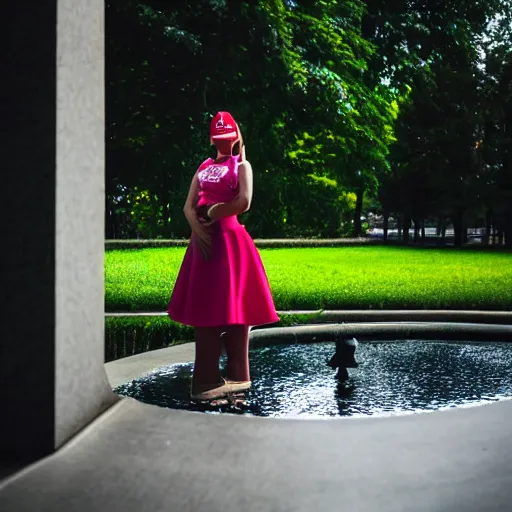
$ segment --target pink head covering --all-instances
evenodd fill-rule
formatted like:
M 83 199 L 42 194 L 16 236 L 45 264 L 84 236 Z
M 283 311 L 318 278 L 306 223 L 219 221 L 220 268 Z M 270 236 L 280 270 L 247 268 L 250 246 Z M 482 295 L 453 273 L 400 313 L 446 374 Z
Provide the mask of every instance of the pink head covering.
M 212 141 L 221 140 L 226 140 L 235 141 L 239 139 L 239 134 L 236 122 L 229 112 L 218 112 L 211 121 L 210 130 L 210 136 Z

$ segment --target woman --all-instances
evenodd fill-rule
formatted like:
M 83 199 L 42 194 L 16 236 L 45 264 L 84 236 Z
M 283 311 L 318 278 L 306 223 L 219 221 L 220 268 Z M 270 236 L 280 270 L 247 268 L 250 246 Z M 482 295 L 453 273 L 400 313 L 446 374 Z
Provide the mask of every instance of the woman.
M 194 175 L 184 208 L 184 213 L 192 230 L 192 237 L 175 284 L 168 311 L 170 318 L 178 322 L 195 327 L 195 339 L 196 353 L 191 394 L 193 400 L 212 400 L 224 397 L 232 393 L 248 390 L 251 386 L 248 355 L 249 343 L 249 327 L 278 321 L 267 278 L 259 254 L 245 227 L 238 222 L 237 216 L 250 208 L 253 189 L 252 165 L 245 159 L 245 149 L 238 125 L 229 112 L 218 112 L 210 123 L 210 142 L 216 146 L 217 156 L 204 161 Z M 227 379 L 222 379 L 219 369 L 219 361 L 223 345 L 227 355 Z

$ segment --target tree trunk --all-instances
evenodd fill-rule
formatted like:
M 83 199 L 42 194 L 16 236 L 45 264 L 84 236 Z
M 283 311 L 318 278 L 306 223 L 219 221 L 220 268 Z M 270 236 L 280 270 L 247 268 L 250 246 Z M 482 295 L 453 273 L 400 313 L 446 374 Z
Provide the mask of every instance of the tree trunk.
M 405 242 L 407 244 L 409 241 L 409 232 L 411 225 L 411 219 L 409 216 L 405 216 L 403 230 L 403 242 Z
M 426 239 L 425 221 L 426 220 L 422 219 L 421 224 L 421 237 L 422 243 L 425 243 Z
M 462 247 L 464 242 L 463 215 L 463 210 L 458 210 L 453 217 L 452 222 L 453 220 L 454 236 L 454 243 L 455 247 Z
M 485 245 L 489 245 L 490 238 L 491 232 L 492 215 L 490 211 L 488 209 L 486 212 L 485 227 L 485 231 L 484 236 L 482 242 Z
M 114 238 L 113 220 L 112 212 L 110 206 L 110 201 L 108 195 L 105 195 L 105 238 L 110 239 Z
M 420 223 L 419 219 L 415 218 L 414 217 L 413 223 L 414 221 L 414 242 L 415 244 L 418 242 L 420 230 Z
M 354 216 L 354 237 L 359 237 L 362 233 L 361 220 L 363 201 L 364 191 L 364 186 L 360 186 L 357 192 L 356 204 Z
M 512 208 L 509 207 L 509 209 L 506 215 L 505 214 L 504 222 L 503 226 L 504 242 L 505 247 L 509 248 L 512 247 Z
M 384 212 L 383 219 L 383 237 L 384 241 L 387 241 L 388 239 L 389 218 L 389 214 L 388 212 Z

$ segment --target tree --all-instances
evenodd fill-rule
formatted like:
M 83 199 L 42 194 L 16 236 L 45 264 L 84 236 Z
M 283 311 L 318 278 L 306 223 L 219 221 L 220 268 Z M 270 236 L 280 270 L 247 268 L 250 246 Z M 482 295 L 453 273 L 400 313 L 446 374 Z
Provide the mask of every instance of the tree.
M 481 142 L 479 148 L 481 157 L 480 176 L 483 192 L 482 200 L 486 208 L 488 229 L 487 237 L 492 224 L 504 238 L 507 246 L 512 246 L 512 157 L 510 148 L 512 143 L 512 53 L 508 47 L 498 46 L 487 50 L 487 79 L 484 90 L 485 110 L 485 118 Z
M 287 232 L 286 211 L 292 209 L 290 188 L 304 186 L 310 175 L 325 176 L 352 189 L 360 172 L 371 181 L 374 168 L 384 167 L 392 132 L 390 120 L 396 112 L 386 87 L 382 85 L 368 87 L 361 80 L 369 56 L 374 50 L 360 35 L 364 4 L 358 0 L 343 2 L 330 1 L 290 2 L 279 0 L 252 1 L 210 0 L 171 3 L 152 0 L 140 5 L 132 1 L 107 0 L 107 188 L 110 213 L 118 195 L 145 189 L 157 204 L 162 220 L 160 236 L 187 236 L 188 228 L 180 212 L 192 172 L 204 157 L 205 134 L 210 116 L 218 110 L 229 109 L 241 122 L 241 127 L 248 144 L 248 155 L 258 175 L 255 191 L 256 200 L 246 220 L 255 236 L 277 236 Z
M 469 6 L 464 2 L 451 2 L 440 7 L 436 1 L 399 3 L 399 10 L 391 11 L 396 4 L 384 5 L 380 2 L 371 2 L 373 15 L 373 27 L 389 53 L 394 49 L 403 49 L 394 55 L 382 55 L 375 65 L 387 69 L 391 80 L 398 81 L 405 76 L 412 87 L 411 104 L 403 110 L 397 130 L 398 144 L 394 147 L 392 157 L 393 175 L 385 184 L 386 190 L 380 193 L 386 202 L 385 211 L 394 210 L 403 214 L 405 239 L 412 218 L 421 224 L 427 215 L 440 217 L 449 216 L 454 224 L 457 245 L 464 243 L 465 223 L 469 215 L 477 215 L 481 186 L 477 148 L 482 123 L 481 88 L 483 77 L 480 52 L 488 21 L 507 12 L 503 2 L 474 2 Z M 391 20 L 408 18 L 416 20 L 412 27 L 407 23 L 401 32 Z M 376 29 L 387 26 L 386 18 L 391 28 L 387 31 Z M 404 50 L 408 58 L 403 57 Z

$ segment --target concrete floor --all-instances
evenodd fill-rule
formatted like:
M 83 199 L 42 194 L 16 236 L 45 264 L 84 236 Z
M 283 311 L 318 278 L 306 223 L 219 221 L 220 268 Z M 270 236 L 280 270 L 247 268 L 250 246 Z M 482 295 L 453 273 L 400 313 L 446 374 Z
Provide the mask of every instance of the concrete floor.
M 512 400 L 476 407 L 398 417 L 367 419 L 342 419 L 321 421 L 287 420 L 216 415 L 169 410 L 143 404 L 131 399 L 123 399 L 56 454 L 0 484 L 0 510 L 4 512 L 69 510 L 75 512 L 186 511 L 272 511 L 349 510 L 363 512 L 437 512 L 508 511 L 512 501 Z

